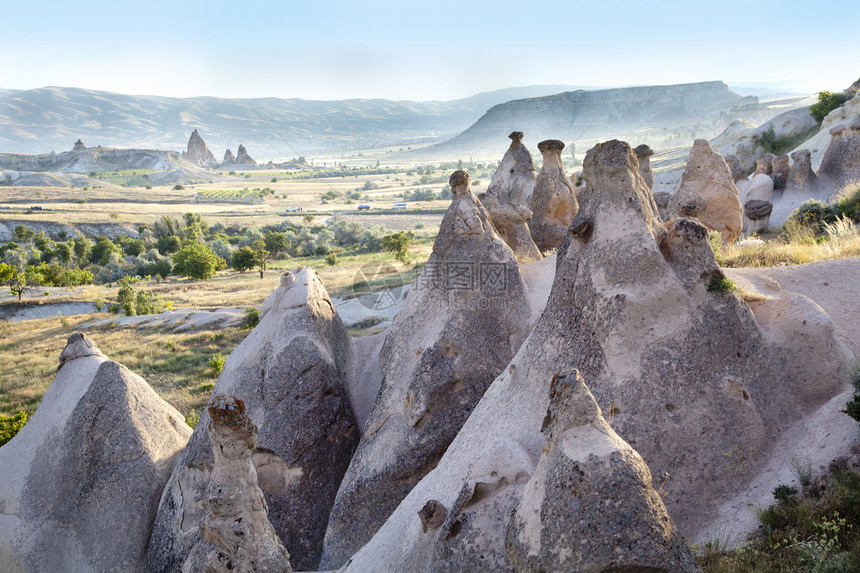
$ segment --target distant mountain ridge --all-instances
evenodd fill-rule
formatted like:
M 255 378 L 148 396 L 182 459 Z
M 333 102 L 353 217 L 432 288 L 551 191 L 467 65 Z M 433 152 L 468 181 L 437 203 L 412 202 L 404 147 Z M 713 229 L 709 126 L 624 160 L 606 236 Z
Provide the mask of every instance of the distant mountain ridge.
M 474 124 L 462 133 L 450 140 L 435 146 L 432 150 L 438 153 L 492 150 L 506 146 L 506 136 L 513 131 L 523 131 L 533 144 L 544 139 L 561 139 L 566 142 L 618 136 L 635 133 L 678 128 L 699 124 L 703 125 L 722 120 L 727 122 L 742 114 L 743 108 L 756 108 L 759 100 L 753 96 L 743 97 L 733 92 L 721 81 L 706 82 L 658 86 L 644 86 L 587 91 L 581 90 L 506 102 L 493 107 Z
M 470 97 L 446 102 L 433 101 L 423 102 L 364 99 L 329 101 L 272 98 L 236 99 L 209 97 L 178 98 L 121 94 L 77 88 L 51 87 L 29 90 L 0 90 L 0 152 L 38 154 L 71 149 L 73 142 L 80 138 L 89 145 L 122 148 L 183 150 L 192 131 L 195 127 L 218 156 L 243 143 L 256 158 L 283 159 L 323 151 L 385 145 L 408 145 L 412 143 L 443 140 L 464 130 L 493 105 L 509 100 L 569 91 L 576 86 L 555 85 L 521 87 L 480 93 Z

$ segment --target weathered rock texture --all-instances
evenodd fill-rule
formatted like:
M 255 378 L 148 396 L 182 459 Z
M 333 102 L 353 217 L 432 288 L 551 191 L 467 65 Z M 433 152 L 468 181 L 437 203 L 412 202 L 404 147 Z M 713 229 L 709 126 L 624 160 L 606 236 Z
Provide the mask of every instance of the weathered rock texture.
M 803 149 L 791 153 L 792 164 L 787 185 L 790 188 L 801 189 L 814 186 L 817 182 L 817 177 L 811 166 L 811 152 L 807 149 Z
M 142 572 L 146 548 L 161 493 L 179 454 L 192 432 L 179 412 L 163 401 L 143 379 L 101 353 L 89 338 L 82 334 L 73 334 L 60 357 L 60 369 L 33 416 L 16 437 L 0 449 L 0 571 L 65 571 L 86 572 L 117 571 Z
M 529 204 L 533 217 L 529 224 L 531 235 L 539 250 L 545 252 L 559 247 L 566 236 L 568 226 L 578 210 L 578 205 L 570 182 L 564 174 L 561 155 L 565 143 L 558 140 L 544 140 L 537 145 L 543 156 L 543 164 L 536 181 L 534 192 Z
M 769 343 L 746 304 L 734 293 L 707 290 L 722 275 L 708 243 L 706 227 L 691 219 L 678 219 L 665 226 L 660 222 L 638 172 L 638 163 L 628 144 L 614 141 L 596 146 L 585 158 L 584 174 L 588 187 L 568 238 L 559 250 L 554 284 L 544 312 L 521 349 L 488 390 L 433 471 L 418 483 L 368 544 L 353 556 L 345 571 L 388 570 L 432 571 L 511 570 L 501 533 L 534 473 L 545 442 L 539 430 L 547 410 L 550 378 L 562 368 L 579 368 L 603 410 L 613 414 L 613 428 L 640 453 L 655 475 L 670 474 L 661 485 L 663 502 L 681 532 L 692 530 L 716 516 L 721 503 L 744 487 L 745 478 L 761 466 L 774 436 L 845 388 L 837 376 L 809 379 L 792 375 L 798 359 L 777 345 Z M 434 529 L 418 514 L 431 500 L 442 524 Z
M 775 155 L 771 153 L 766 153 L 757 159 L 756 160 L 756 168 L 753 176 L 760 174 L 771 175 L 773 171 L 773 160 L 775 157 Z
M 480 202 L 488 211 L 492 222 L 499 235 L 514 252 L 518 260 L 525 262 L 541 259 L 541 254 L 531 237 L 527 224 L 532 217 L 532 213 L 528 208 L 528 199 L 534 189 L 535 171 L 531 156 L 528 150 L 522 143 L 523 132 L 514 132 L 509 135 L 512 142 L 493 176 L 486 192 L 479 195 Z
M 79 151 L 87 149 L 81 139 L 78 139 L 74 144 L 73 151 Z
M 526 146 L 522 143 L 523 133 L 514 131 L 508 136 L 512 141 L 501 162 L 492 177 L 486 193 L 494 195 L 503 203 L 514 203 L 521 206 L 527 206 L 529 199 L 533 193 L 536 179 L 536 172 L 531 154 Z
M 725 242 L 732 243 L 741 234 L 743 208 L 738 197 L 738 191 L 729 168 L 722 156 L 712 150 L 707 141 L 699 139 L 695 141 L 679 186 L 671 198 L 668 208 L 669 217 L 695 217 L 708 228 L 719 232 Z
M 379 395 L 367 421 L 361 441 L 339 491 L 330 519 L 321 567 L 339 567 L 371 538 L 417 482 L 433 469 L 494 378 L 503 370 L 526 337 L 529 308 L 514 254 L 496 234 L 487 213 L 470 189 L 468 174 L 458 170 L 450 178 L 454 198 L 442 222 L 430 258 L 392 324 L 380 354 L 380 366 L 384 377 Z
M 789 175 L 791 168 L 788 154 L 782 154 L 784 155 L 774 156 L 772 163 L 772 171 L 771 175 L 774 185 L 774 189 L 781 190 L 785 188 L 788 181 Z
M 731 172 L 733 180 L 736 182 L 747 179 L 747 177 L 740 160 L 737 156 L 731 154 L 723 156 Z
M 649 146 L 643 144 L 636 147 L 634 151 L 639 162 L 639 167 L 638 172 L 644 181 L 649 190 L 653 191 L 654 185 L 654 179 L 651 167 L 650 158 L 654 153 Z
M 682 572 L 701 571 L 684 540 L 673 524 L 658 494 L 653 488 L 651 473 L 639 454 L 618 436 L 604 418 L 595 400 L 577 371 L 558 373 L 553 379 L 549 406 L 542 430 L 545 436 L 542 454 L 533 476 L 526 485 L 521 501 L 511 519 L 507 534 L 507 553 L 515 571 L 543 572 L 616 571 Z
M 222 165 L 229 165 L 234 164 L 236 163 L 236 159 L 231 150 L 229 149 L 228 148 L 225 152 L 224 157 L 222 163 Z
M 252 158 L 250 156 L 244 146 L 240 144 L 235 159 L 235 163 L 239 165 L 247 165 L 256 166 L 257 162 Z
M 208 408 L 209 419 L 208 434 L 211 442 L 214 462 L 208 485 L 204 493 L 202 505 L 205 515 L 199 526 L 200 537 L 182 566 L 182 573 L 215 572 L 275 572 L 292 573 L 288 553 L 281 544 L 267 516 L 266 500 L 258 484 L 257 472 L 252 461 L 258 430 L 247 415 L 243 401 L 227 394 L 218 394 L 210 402 Z
M 215 158 L 202 138 L 195 128 L 190 137 L 187 146 L 187 150 L 181 154 L 182 159 L 196 165 L 204 166 L 216 163 Z
M 360 436 L 344 387 L 350 358 L 350 341 L 344 325 L 334 311 L 323 284 L 311 269 L 304 268 L 283 274 L 280 286 L 263 304 L 260 323 L 228 358 L 214 391 L 241 397 L 259 433 L 252 459 L 269 508 L 268 516 L 296 569 L 316 568 L 322 547 L 322 538 L 337 488 Z M 214 463 L 208 429 L 209 415 L 204 413 L 163 494 L 147 557 L 147 571 L 175 571 L 183 562 L 199 537 L 198 526 L 204 514 L 201 504 Z
M 833 187 L 837 188 L 854 179 L 860 180 L 860 117 L 850 123 L 830 129 L 831 140 L 822 160 L 818 173 L 818 177 L 824 180 Z
M 773 205 L 771 201 L 753 200 L 746 201 L 744 208 L 744 231 L 749 234 L 759 232 L 768 226 L 770 217 L 773 210 Z

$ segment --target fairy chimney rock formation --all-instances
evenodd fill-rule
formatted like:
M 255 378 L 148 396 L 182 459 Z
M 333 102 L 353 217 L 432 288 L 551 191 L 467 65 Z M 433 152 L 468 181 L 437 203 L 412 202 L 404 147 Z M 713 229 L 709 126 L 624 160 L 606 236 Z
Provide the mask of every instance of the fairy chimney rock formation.
M 809 188 L 813 187 L 817 182 L 817 177 L 811 166 L 811 152 L 807 149 L 802 149 L 791 153 L 792 164 L 787 185 L 788 188 L 798 189 Z
M 788 154 L 782 154 L 784 155 L 775 156 L 772 160 L 772 171 L 771 175 L 774 185 L 774 189 L 781 190 L 785 188 L 788 181 L 791 168 Z
M 469 175 L 459 170 L 449 178 L 454 198 L 444 217 L 430 257 L 389 329 L 378 359 L 384 380 L 365 426 L 362 438 L 339 490 L 327 530 L 321 568 L 338 568 L 372 537 L 411 490 L 436 465 L 493 380 L 505 368 L 527 335 L 529 307 L 522 278 L 512 251 L 497 234 L 487 212 L 470 189 Z
M 81 139 L 78 139 L 74 144 L 73 151 L 81 151 L 86 149 L 85 145 L 84 144 Z
M 181 157 L 185 160 L 197 165 L 204 166 L 211 164 L 216 163 L 216 159 L 209 149 L 204 141 L 195 128 L 189 139 L 186 151 L 182 153 Z
M 235 163 L 239 165 L 245 165 L 256 166 L 257 162 L 249 156 L 247 151 L 245 147 L 240 144 L 235 158 Z
M 295 569 L 306 570 L 317 568 L 325 529 L 338 486 L 358 442 L 359 432 L 345 386 L 352 358 L 350 338 L 319 277 L 308 266 L 283 274 L 280 285 L 263 304 L 259 323 L 228 358 L 213 392 L 242 396 L 252 422 L 260 429 L 252 458 L 268 507 L 268 516 Z M 147 572 L 176 571 L 200 536 L 198 530 L 205 513 L 202 504 L 214 464 L 209 427 L 209 413 L 204 412 L 164 491 L 147 556 Z
M 532 238 L 540 251 L 545 252 L 559 247 L 567 235 L 568 227 L 576 214 L 579 207 L 570 182 L 564 173 L 561 157 L 561 152 L 565 145 L 560 140 L 544 140 L 537 145 L 543 156 L 543 164 L 536 181 L 534 192 L 528 206 L 534 215 L 529 224 Z
M 182 573 L 242 571 L 249 572 L 261 571 L 292 573 L 289 557 L 267 516 L 267 502 L 258 484 L 258 476 L 252 459 L 257 438 L 257 428 L 245 411 L 244 401 L 234 396 L 219 393 L 210 402 L 207 409 L 209 416 L 208 432 L 213 454 L 213 467 L 202 500 L 202 507 L 205 514 L 198 528 L 200 536 L 182 566 Z
M 227 165 L 231 165 L 236 163 L 236 159 L 230 149 L 226 149 L 222 163 L 225 167 Z
M 724 242 L 731 243 L 741 234 L 743 209 L 738 196 L 738 191 L 727 163 L 720 154 L 713 151 L 706 140 L 699 139 L 694 142 L 679 186 L 671 198 L 668 208 L 670 217 L 695 217 L 709 229 L 720 232 Z
M 612 426 L 661 479 L 661 499 L 680 531 L 692 532 L 716 519 L 725 503 L 735 498 L 772 455 L 775 438 L 846 387 L 836 374 L 846 359 L 831 364 L 810 359 L 811 353 L 794 351 L 776 340 L 813 342 L 819 334 L 798 336 L 811 322 L 784 307 L 774 310 L 772 321 L 786 321 L 772 328 L 768 339 L 746 303 L 736 294 L 713 288 L 723 275 L 708 241 L 708 230 L 695 219 L 677 219 L 664 225 L 651 205 L 649 192 L 637 173 L 638 161 L 627 143 L 612 140 L 588 151 L 583 166 L 588 188 L 567 238 L 557 253 L 555 277 L 545 310 L 518 353 L 491 385 L 433 471 L 418 483 L 371 540 L 352 556 L 344 571 L 501 571 L 514 569 L 506 551 L 504 526 L 524 497 L 525 486 L 536 475 L 546 438 L 540 432 L 547 411 L 552 375 L 562 369 L 579 369 L 598 403 L 613 412 Z M 587 441 L 562 441 L 562 449 L 587 452 Z M 745 473 L 726 471 L 727 452 L 735 466 L 742 465 Z M 535 539 L 536 529 L 525 530 L 526 539 Z M 522 521 L 530 514 L 520 511 Z
M 650 157 L 655 153 L 653 151 L 648 145 L 642 144 L 633 149 L 639 162 L 639 167 L 638 172 L 645 182 L 648 188 L 653 191 L 654 183 L 654 179 L 650 161 Z
M 860 179 L 860 117 L 849 123 L 830 129 L 831 140 L 822 160 L 818 172 L 818 177 L 825 180 L 833 187 L 837 188 L 854 179 Z
M 742 180 L 747 179 L 740 159 L 736 155 L 731 154 L 723 156 L 731 172 L 733 180 L 737 183 Z
M 773 160 L 775 157 L 775 155 L 771 153 L 765 153 L 756 160 L 756 168 L 753 176 L 760 174 L 765 174 L 770 176 L 773 171 Z
M 531 237 L 527 223 L 534 216 L 528 208 L 528 197 L 533 193 L 535 178 L 535 171 L 531 155 L 528 150 L 522 143 L 523 132 L 514 132 L 509 135 L 512 142 L 493 176 L 486 192 L 479 195 L 480 202 L 488 211 L 492 222 L 501 238 L 514 252 L 518 261 L 526 262 L 541 259 L 541 254 Z
M 567 371 L 553 377 L 547 414 L 543 424 L 544 442 L 541 457 L 508 526 L 506 547 L 514 572 L 640 571 L 676 573 L 701 571 L 683 538 L 670 518 L 660 497 L 652 485 L 652 476 L 642 457 L 614 431 L 604 418 L 598 405 L 578 371 Z
M 142 563 L 163 488 L 178 457 L 192 433 L 182 415 L 158 396 L 146 381 L 118 363 L 109 360 L 85 334 L 72 334 L 60 357 L 59 370 L 30 420 L 13 439 L 0 449 L 0 571 L 144 571 Z

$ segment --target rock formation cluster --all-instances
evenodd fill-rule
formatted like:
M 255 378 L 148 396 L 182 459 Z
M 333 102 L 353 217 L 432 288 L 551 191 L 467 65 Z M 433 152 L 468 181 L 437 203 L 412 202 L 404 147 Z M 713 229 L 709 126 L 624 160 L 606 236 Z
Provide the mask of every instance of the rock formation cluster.
M 709 231 L 718 231 L 726 242 L 764 227 L 773 213 L 823 181 L 841 180 L 855 172 L 860 123 L 837 128 L 817 177 L 807 151 L 761 158 L 751 181 L 737 158 L 723 156 L 698 139 L 672 198 L 655 194 L 650 148 L 612 140 L 588 150 L 576 193 L 563 169 L 558 139 L 537 144 L 545 160 L 538 176 L 518 131 L 484 195 L 473 194 L 468 173 L 456 171 L 449 180 L 453 196 L 428 259 L 388 329 L 376 339 L 351 340 L 319 277 L 308 267 L 287 272 L 262 307 L 259 324 L 230 355 L 195 431 L 143 379 L 107 358 L 85 334 L 69 337 L 55 379 L 30 422 L 0 452 L 0 571 L 276 571 L 309 570 L 372 571 L 700 571 L 685 539 L 720 524 L 751 476 L 765 476 L 779 441 L 801 430 L 846 390 L 845 373 L 854 357 L 823 308 L 801 294 L 776 288 L 749 303 L 730 289 L 710 247 Z M 197 130 L 194 157 L 206 159 Z M 250 159 L 241 145 L 234 161 Z M 554 256 L 523 265 L 555 248 Z
M 308 569 L 316 567 L 322 549 L 323 535 L 337 488 L 358 442 L 359 432 L 345 387 L 351 356 L 349 337 L 320 280 L 311 269 L 305 268 L 283 274 L 281 284 L 263 305 L 259 324 L 229 356 L 213 392 L 230 394 L 242 398 L 253 423 L 260 429 L 252 458 L 268 505 L 268 515 L 295 568 Z M 213 460 L 208 413 L 202 417 L 165 488 L 147 555 L 147 571 L 173 571 L 183 562 L 199 537 L 198 528 L 205 514 L 200 502 L 211 478 Z
M 528 333 L 522 320 L 530 311 L 514 254 L 497 234 L 488 214 L 471 190 L 469 175 L 459 170 L 450 177 L 453 199 L 442 222 L 431 256 L 390 327 L 380 354 L 380 366 L 384 379 L 360 443 L 342 483 L 330 517 L 321 567 L 339 567 L 372 536 L 412 488 L 435 466 L 489 386 L 509 362 Z

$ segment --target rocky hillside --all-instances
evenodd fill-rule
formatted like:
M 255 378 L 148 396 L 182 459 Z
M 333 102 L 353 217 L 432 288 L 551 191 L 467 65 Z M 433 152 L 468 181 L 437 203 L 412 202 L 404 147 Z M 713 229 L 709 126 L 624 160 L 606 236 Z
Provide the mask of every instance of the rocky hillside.
M 548 96 L 510 101 L 493 107 L 473 125 L 450 141 L 434 146 L 433 151 L 441 155 L 452 153 L 486 151 L 502 153 L 506 135 L 513 131 L 524 131 L 529 141 L 535 142 L 549 138 L 588 142 L 614 137 L 627 137 L 634 141 L 648 140 L 652 146 L 667 147 L 673 138 L 717 134 L 736 118 L 742 118 L 757 124 L 779 113 L 774 108 L 784 111 L 783 102 L 760 103 L 755 96 L 741 97 L 721 81 L 663 86 L 649 86 L 586 91 L 580 90 Z
M 482 93 L 471 97 L 447 102 L 423 102 L 361 99 L 333 101 L 270 98 L 250 99 L 230 99 L 211 97 L 180 98 L 128 95 L 76 88 L 52 87 L 30 90 L 0 90 L 0 150 L 34 154 L 63 149 L 80 137 L 89 145 L 184 150 L 191 130 L 198 128 L 219 158 L 226 148 L 241 142 L 261 157 L 277 159 L 329 149 L 340 149 L 386 144 L 407 144 L 452 136 L 466 128 L 491 106 L 511 99 L 540 96 L 575 89 L 573 85 L 521 87 Z

